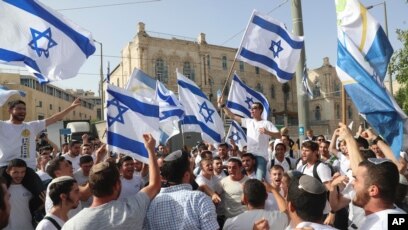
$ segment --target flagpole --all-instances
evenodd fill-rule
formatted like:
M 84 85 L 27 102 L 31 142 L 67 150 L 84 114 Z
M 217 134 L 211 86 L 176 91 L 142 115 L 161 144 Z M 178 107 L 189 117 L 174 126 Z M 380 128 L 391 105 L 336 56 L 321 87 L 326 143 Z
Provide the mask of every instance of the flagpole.
M 345 124 L 346 124 L 346 94 L 345 89 L 343 84 L 342 83 L 341 92 L 341 96 L 342 112 L 342 123 Z
M 236 56 L 233 61 L 232 65 L 229 72 L 225 83 L 223 88 L 221 92 L 221 96 L 223 95 L 226 87 L 228 83 L 230 77 L 235 66 L 236 61 L 236 59 L 237 61 Z

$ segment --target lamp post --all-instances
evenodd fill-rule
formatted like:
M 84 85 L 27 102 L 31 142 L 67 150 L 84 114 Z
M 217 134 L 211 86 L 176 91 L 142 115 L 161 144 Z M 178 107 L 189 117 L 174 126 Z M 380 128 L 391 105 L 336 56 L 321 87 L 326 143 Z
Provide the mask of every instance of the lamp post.
M 371 9 L 379 5 L 383 5 L 384 11 L 384 27 L 386 36 L 388 37 L 388 29 L 387 14 L 386 1 L 384 0 L 383 2 L 377 3 L 366 7 L 367 10 Z M 389 79 L 389 86 L 391 95 L 393 95 L 393 83 L 392 76 L 390 76 Z
M 103 44 L 101 42 L 94 40 L 94 42 L 100 45 L 100 79 L 99 92 L 101 100 L 101 120 L 104 120 L 104 104 L 103 87 Z

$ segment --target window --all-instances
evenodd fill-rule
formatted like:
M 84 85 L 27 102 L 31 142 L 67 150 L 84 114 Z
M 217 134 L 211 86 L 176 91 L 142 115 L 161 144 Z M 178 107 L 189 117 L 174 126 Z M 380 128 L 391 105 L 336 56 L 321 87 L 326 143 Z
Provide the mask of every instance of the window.
M 256 91 L 263 93 L 263 88 L 261 84 L 259 83 L 257 83 L 256 87 Z
M 242 61 L 240 61 L 239 66 L 240 72 L 244 72 L 244 62 Z
M 211 69 L 211 64 L 210 55 L 207 55 L 207 63 L 208 69 Z
M 190 62 L 184 62 L 183 69 L 183 75 L 192 80 L 195 81 L 194 69 L 191 66 Z
M 275 99 L 275 86 L 273 85 L 271 85 L 271 87 L 270 91 L 271 95 L 270 95 L 272 99 Z
M 58 112 L 61 112 L 61 107 L 58 107 Z
M 120 84 L 119 86 L 120 82 L 120 79 L 118 78 L 117 77 L 116 82 L 116 83 L 119 88 Z
M 313 89 L 313 93 L 314 97 L 319 97 L 321 96 L 320 87 L 320 82 L 319 82 L 316 80 L 315 80 Z
M 340 104 L 336 104 L 335 107 L 336 119 L 340 119 Z
M 224 56 L 222 58 L 222 66 L 223 70 L 227 70 L 227 58 L 228 57 Z
M 49 109 L 52 110 L 53 108 L 52 104 L 49 104 Z
M 351 105 L 348 105 L 347 111 L 348 113 L 348 119 L 352 120 L 353 118 L 353 111 Z
M 42 105 L 42 101 L 38 101 L 38 105 L 35 107 L 40 107 L 41 109 Z
M 260 72 L 259 67 L 255 67 L 255 72 L 258 76 Z
M 156 60 L 155 65 L 155 73 L 156 79 L 164 83 L 167 83 L 168 81 L 168 76 L 167 67 L 163 59 L 160 58 Z
M 334 95 L 336 96 L 340 96 L 340 92 L 341 94 L 340 89 L 340 83 L 336 82 L 334 82 Z
M 316 106 L 315 109 L 315 119 L 316 121 L 320 121 L 321 119 L 321 113 L 320 106 Z

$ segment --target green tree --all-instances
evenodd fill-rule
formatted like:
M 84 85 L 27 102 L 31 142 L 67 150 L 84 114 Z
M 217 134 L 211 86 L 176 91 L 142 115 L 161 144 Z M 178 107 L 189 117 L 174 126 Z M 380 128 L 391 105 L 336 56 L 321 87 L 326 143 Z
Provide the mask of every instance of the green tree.
M 389 66 L 389 72 L 390 76 L 394 76 L 401 85 L 400 89 L 396 92 L 396 101 L 407 115 L 408 113 L 408 30 L 402 30 L 398 29 L 396 32 L 398 36 L 398 38 L 403 44 L 402 48 L 396 51 L 392 57 Z

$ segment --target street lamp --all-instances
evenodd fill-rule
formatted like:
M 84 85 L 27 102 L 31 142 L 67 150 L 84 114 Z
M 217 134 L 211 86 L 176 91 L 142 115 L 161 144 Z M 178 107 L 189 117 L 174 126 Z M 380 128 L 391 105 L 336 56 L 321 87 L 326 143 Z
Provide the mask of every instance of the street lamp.
M 387 38 L 388 36 L 388 29 L 387 14 L 386 1 L 382 1 L 384 2 L 377 3 L 366 7 L 367 10 L 371 9 L 379 5 L 383 5 L 384 11 L 384 27 Z M 393 85 L 392 76 L 390 76 L 389 78 L 389 82 L 390 92 L 392 96 L 393 94 Z
M 101 120 L 104 120 L 104 104 L 103 87 L 103 44 L 101 42 L 94 40 L 92 40 L 96 43 L 100 45 L 100 79 L 99 92 L 101 100 Z

